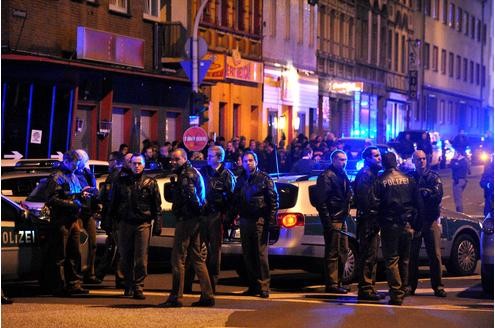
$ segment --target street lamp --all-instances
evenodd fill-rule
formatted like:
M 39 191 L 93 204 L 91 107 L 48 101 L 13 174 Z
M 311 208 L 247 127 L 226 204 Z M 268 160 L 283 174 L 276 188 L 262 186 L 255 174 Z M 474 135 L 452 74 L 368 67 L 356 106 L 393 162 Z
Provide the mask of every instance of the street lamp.
M 199 92 L 198 61 L 198 37 L 199 23 L 205 7 L 209 0 L 202 0 L 201 4 L 199 8 L 195 17 L 193 29 L 193 33 L 192 38 L 193 38 L 192 47 L 192 88 L 193 92 Z

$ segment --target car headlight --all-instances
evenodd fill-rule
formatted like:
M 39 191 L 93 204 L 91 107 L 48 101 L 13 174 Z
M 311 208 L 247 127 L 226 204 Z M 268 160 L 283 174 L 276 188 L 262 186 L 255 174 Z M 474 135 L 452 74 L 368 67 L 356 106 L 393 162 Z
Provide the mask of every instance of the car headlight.
M 486 162 L 489 158 L 489 156 L 487 152 L 483 151 L 480 155 L 480 159 L 482 162 Z
M 489 234 L 493 234 L 494 232 L 494 224 L 493 220 L 489 219 L 487 219 L 483 221 L 482 225 L 482 229 L 484 233 Z

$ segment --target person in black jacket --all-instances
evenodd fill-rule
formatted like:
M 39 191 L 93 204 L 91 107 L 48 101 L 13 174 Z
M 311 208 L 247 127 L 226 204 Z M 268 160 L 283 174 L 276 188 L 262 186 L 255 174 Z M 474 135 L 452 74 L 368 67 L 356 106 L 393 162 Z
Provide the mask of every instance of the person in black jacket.
M 378 173 L 381 168 L 381 155 L 379 149 L 374 146 L 369 146 L 363 151 L 362 156 L 364 160 L 364 166 L 358 173 L 354 181 L 355 202 L 357 209 L 357 229 L 359 245 L 358 270 L 359 287 L 358 295 L 358 299 L 363 300 L 381 300 L 381 294 L 378 294 L 375 288 L 376 273 L 377 267 L 377 255 L 379 243 L 379 231 L 378 216 L 379 204 L 376 195 L 376 184 Z
M 421 150 L 417 150 L 413 155 L 413 160 L 416 170 L 410 173 L 416 183 L 420 196 L 421 205 L 418 212 L 417 229 L 412 241 L 409 271 L 409 285 L 405 290 L 406 294 L 414 295 L 418 282 L 418 262 L 419 254 L 422 242 L 424 240 L 430 264 L 431 284 L 434 291 L 434 295 L 438 297 L 446 297 L 447 295 L 443 287 L 442 280 L 442 266 L 440 245 L 441 229 L 438 220 L 440 216 L 440 206 L 443 195 L 443 186 L 439 175 L 435 172 L 429 169 L 427 163 L 427 155 Z
M 87 284 L 99 284 L 102 282 L 96 275 L 95 265 L 97 244 L 96 239 L 96 217 L 98 210 L 98 198 L 99 194 L 96 185 L 96 180 L 95 176 L 88 166 L 89 157 L 85 150 L 81 149 L 77 149 L 76 152 L 78 153 L 80 161 L 78 167 L 75 172 L 83 187 L 83 191 L 88 193 L 90 196 L 84 199 L 80 216 L 82 220 L 83 226 L 88 234 L 88 267 L 84 276 L 83 282 Z
M 53 231 L 51 243 L 51 248 L 53 252 L 51 257 L 55 262 L 58 286 L 55 286 L 53 293 L 55 295 L 68 296 L 76 294 L 86 294 L 90 291 L 81 287 L 81 278 L 78 271 L 79 263 L 81 259 L 80 242 L 80 236 L 81 228 L 78 221 L 79 216 L 82 206 L 83 196 L 83 187 L 77 177 L 74 173 L 79 164 L 79 156 L 76 151 L 72 150 L 65 153 L 63 157 L 63 162 L 56 171 L 51 174 L 47 185 L 48 205 L 51 211 L 52 217 L 51 223 Z
M 220 146 L 215 145 L 208 148 L 207 159 L 208 164 L 200 169 L 200 173 L 204 180 L 206 189 L 206 202 L 201 223 L 201 236 L 205 243 L 207 248 L 207 257 L 206 261 L 211 284 L 214 292 L 215 292 L 221 265 L 221 248 L 223 236 L 223 222 L 232 205 L 233 193 L 235 182 L 234 174 L 230 170 L 226 168 L 224 163 L 225 153 L 224 149 Z M 192 289 L 192 278 L 194 273 L 186 270 L 185 286 L 185 290 Z
M 414 180 L 397 169 L 397 160 L 394 153 L 389 152 L 382 156 L 382 164 L 385 171 L 378 179 L 377 184 L 377 196 L 379 200 L 379 211 L 378 215 L 381 232 L 382 250 L 385 261 L 387 278 L 389 286 L 390 305 L 402 305 L 405 292 L 402 288 L 407 285 L 411 240 L 414 232 L 411 227 L 416 226 L 416 209 L 418 205 L 417 201 L 418 195 L 416 184 Z
M 234 199 L 235 209 L 240 218 L 240 229 L 244 263 L 246 267 L 248 280 L 248 288 L 242 295 L 253 296 L 258 295 L 262 298 L 269 298 L 269 293 L 270 277 L 268 255 L 269 227 L 276 226 L 276 217 L 279 204 L 278 192 L 274 183 L 270 176 L 258 169 L 258 159 L 256 154 L 251 151 L 246 151 L 243 155 L 243 164 L 244 172 L 238 177 L 234 191 Z
M 109 214 L 109 207 L 111 203 L 111 199 L 110 199 L 112 188 L 116 182 L 122 170 L 128 169 L 130 174 L 130 165 L 123 169 L 124 157 L 119 151 L 114 151 L 108 156 L 109 168 L 109 173 L 100 189 L 99 200 L 102 204 L 101 223 L 101 228 L 108 234 L 105 243 L 105 251 L 99 262 L 96 272 L 96 277 L 102 281 L 107 273 L 113 269 L 115 272 L 115 284 L 116 288 L 125 289 L 122 270 L 119 263 L 118 238 L 118 225 L 117 218 L 113 217 Z M 130 153 L 127 157 L 133 157 Z
M 131 158 L 132 174 L 121 173 L 112 189 L 110 209 L 110 215 L 118 218 L 118 232 L 121 267 L 124 274 L 125 296 L 131 296 L 135 299 L 145 299 L 143 291 L 145 278 L 147 274 L 148 251 L 151 232 L 152 221 L 157 220 L 161 212 L 161 197 L 156 180 L 143 174 L 145 166 L 145 159 L 140 153 L 134 153 Z
M 326 286 L 325 291 L 329 293 L 345 294 L 349 291 L 342 286 L 343 269 L 346 262 L 348 249 L 347 244 L 347 238 L 340 232 L 346 230 L 345 219 L 349 214 L 350 204 L 352 196 L 352 190 L 350 182 L 345 171 L 347 160 L 346 154 L 341 150 L 335 150 L 331 155 L 332 164 L 322 173 L 318 177 L 316 187 L 319 198 L 317 202 L 317 208 L 321 222 L 323 226 L 323 232 L 325 243 L 325 274 Z
M 172 289 L 167 299 L 164 303 L 158 305 L 162 307 L 182 307 L 182 303 L 184 288 L 185 264 L 187 255 L 189 256 L 199 280 L 201 289 L 201 296 L 199 301 L 193 303 L 192 306 L 209 307 L 214 306 L 215 302 L 214 296 L 204 258 L 201 253 L 200 223 L 201 215 L 205 202 L 205 188 L 204 181 L 200 173 L 191 164 L 188 160 L 186 150 L 179 148 L 172 153 L 172 163 L 174 166 L 177 179 L 174 183 L 174 188 L 172 206 L 172 210 L 177 222 L 175 230 L 175 235 L 171 261 L 172 267 Z

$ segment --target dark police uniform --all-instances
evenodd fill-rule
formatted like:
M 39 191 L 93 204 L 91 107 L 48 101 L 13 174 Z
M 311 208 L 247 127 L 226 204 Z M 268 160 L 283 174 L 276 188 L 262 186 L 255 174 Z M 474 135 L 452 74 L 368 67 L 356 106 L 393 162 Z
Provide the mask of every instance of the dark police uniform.
M 345 230 L 345 219 L 349 214 L 350 203 L 352 196 L 352 190 L 350 182 L 344 170 L 337 170 L 332 164 L 328 169 L 319 175 L 317 181 L 316 188 L 319 198 L 317 202 L 317 208 L 321 222 L 323 226 L 323 232 L 325 243 L 325 279 L 327 292 L 338 292 L 341 287 L 341 281 L 343 274 L 343 269 L 347 259 L 348 248 L 346 244 L 348 239 L 338 231 Z
M 415 223 L 416 218 L 417 198 L 418 197 L 416 184 L 412 178 L 399 171 L 395 168 L 389 168 L 378 178 L 377 189 L 377 196 L 380 201 L 379 220 L 381 231 L 382 250 L 385 260 L 386 270 L 389 287 L 390 303 L 396 305 L 401 305 L 404 295 L 403 286 L 407 283 L 409 266 L 410 248 L 413 231 L 411 228 Z
M 95 216 L 97 211 L 98 201 L 98 190 L 96 187 L 96 180 L 94 175 L 89 168 L 85 168 L 76 170 L 75 173 L 79 179 L 84 190 L 89 190 L 91 195 L 89 198 L 83 200 L 83 206 L 81 212 L 82 223 L 88 234 L 88 244 L 89 248 L 88 261 L 88 268 L 83 282 L 90 283 L 101 283 L 101 280 L 97 279 L 96 276 L 95 264 L 97 243 L 96 245 L 96 220 Z
M 144 298 L 143 293 L 144 281 L 147 274 L 148 252 L 151 230 L 151 222 L 159 216 L 161 212 L 161 197 L 156 180 L 143 174 L 125 173 L 121 172 L 119 177 L 112 190 L 110 210 L 110 215 L 118 218 L 118 233 L 121 267 L 124 275 L 125 291 L 126 296 L 132 295 L 136 298 Z
M 223 162 L 217 170 L 208 165 L 201 168 L 200 173 L 204 179 L 206 190 L 206 202 L 202 226 L 202 235 L 207 247 L 208 253 L 206 261 L 211 284 L 214 292 L 217 284 L 221 263 L 221 248 L 223 236 L 223 220 L 232 205 L 234 186 L 235 188 L 235 178 L 232 172 L 226 168 Z
M 480 180 L 480 186 L 484 191 L 484 216 L 487 216 L 488 212 L 493 214 L 494 208 L 494 168 L 494 159 L 492 154 L 490 161 L 484 166 L 484 170 L 482 176 Z
M 441 230 L 438 221 L 440 214 L 440 206 L 443 195 L 443 188 L 441 180 L 438 174 L 430 169 L 426 169 L 422 175 L 417 171 L 410 172 L 411 177 L 415 180 L 419 193 L 421 202 L 414 230 L 421 233 L 416 233 L 412 241 L 410 262 L 409 279 L 410 292 L 413 294 L 417 287 L 418 281 L 418 264 L 419 254 L 422 242 L 424 240 L 430 264 L 431 286 L 436 293 L 443 289 L 442 278 L 442 268 L 440 244 Z
M 245 170 L 237 179 L 234 192 L 234 203 L 240 217 L 240 225 L 241 239 L 244 262 L 246 267 L 248 280 L 248 292 L 253 295 L 258 294 L 263 297 L 268 297 L 270 281 L 270 277 L 268 257 L 269 225 L 276 225 L 276 215 L 279 205 L 278 193 L 275 185 L 270 176 L 256 168 L 256 170 L 248 176 Z
M 469 170 L 469 165 L 466 158 L 462 155 L 459 156 L 451 160 L 451 164 L 453 186 L 452 187 L 454 200 L 457 212 L 464 212 L 463 203 L 463 192 L 468 182 L 467 177 Z
M 72 294 L 87 293 L 87 290 L 81 289 L 81 278 L 78 271 L 81 258 L 80 243 L 80 237 L 81 229 L 78 220 L 82 204 L 80 200 L 80 194 L 82 191 L 82 186 L 76 175 L 68 168 L 63 164 L 50 176 L 47 188 L 47 193 L 49 196 L 48 206 L 50 207 L 52 216 L 51 224 L 53 229 L 52 242 L 51 244 L 56 267 L 57 281 L 58 286 L 55 287 L 54 294 L 63 294 L 68 295 Z
M 201 290 L 201 295 L 200 302 L 213 302 L 214 297 L 205 261 L 201 254 L 200 223 L 201 214 L 205 203 L 205 188 L 203 179 L 199 172 L 193 167 L 188 160 L 177 170 L 177 180 L 174 185 L 172 211 L 177 221 L 175 232 L 174 244 L 172 252 L 172 274 L 173 272 L 172 290 L 166 302 L 162 305 L 167 307 L 182 306 L 182 302 L 184 287 L 185 265 L 186 257 L 190 257 L 194 269 L 199 279 Z
M 358 270 L 359 288 L 358 296 L 365 298 L 377 297 L 377 293 L 375 287 L 377 264 L 377 255 L 379 244 L 379 225 L 378 220 L 379 202 L 376 196 L 376 187 L 377 175 L 380 168 L 378 165 L 371 167 L 367 165 L 358 172 L 354 181 L 354 193 L 357 210 L 357 229 L 359 244 Z

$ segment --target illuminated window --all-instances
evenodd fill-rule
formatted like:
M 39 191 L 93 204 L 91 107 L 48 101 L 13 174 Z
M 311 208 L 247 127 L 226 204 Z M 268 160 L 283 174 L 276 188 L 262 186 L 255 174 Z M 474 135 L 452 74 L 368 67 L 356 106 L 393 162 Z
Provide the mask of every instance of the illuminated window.
M 438 21 L 439 17 L 439 0 L 433 0 L 431 14 L 432 12 L 432 18 L 437 19 Z
M 165 21 L 165 5 L 163 0 L 144 0 L 144 10 L 143 17 L 146 18 L 154 20 Z
M 437 46 L 433 46 L 432 59 L 432 70 L 434 71 L 438 71 L 438 48 Z
M 438 119 L 440 124 L 446 123 L 445 122 L 445 101 L 443 100 L 440 101 L 440 106 L 438 114 L 439 115 Z
M 126 0 L 109 0 L 109 9 L 113 11 L 124 13 L 128 13 L 128 1 Z

